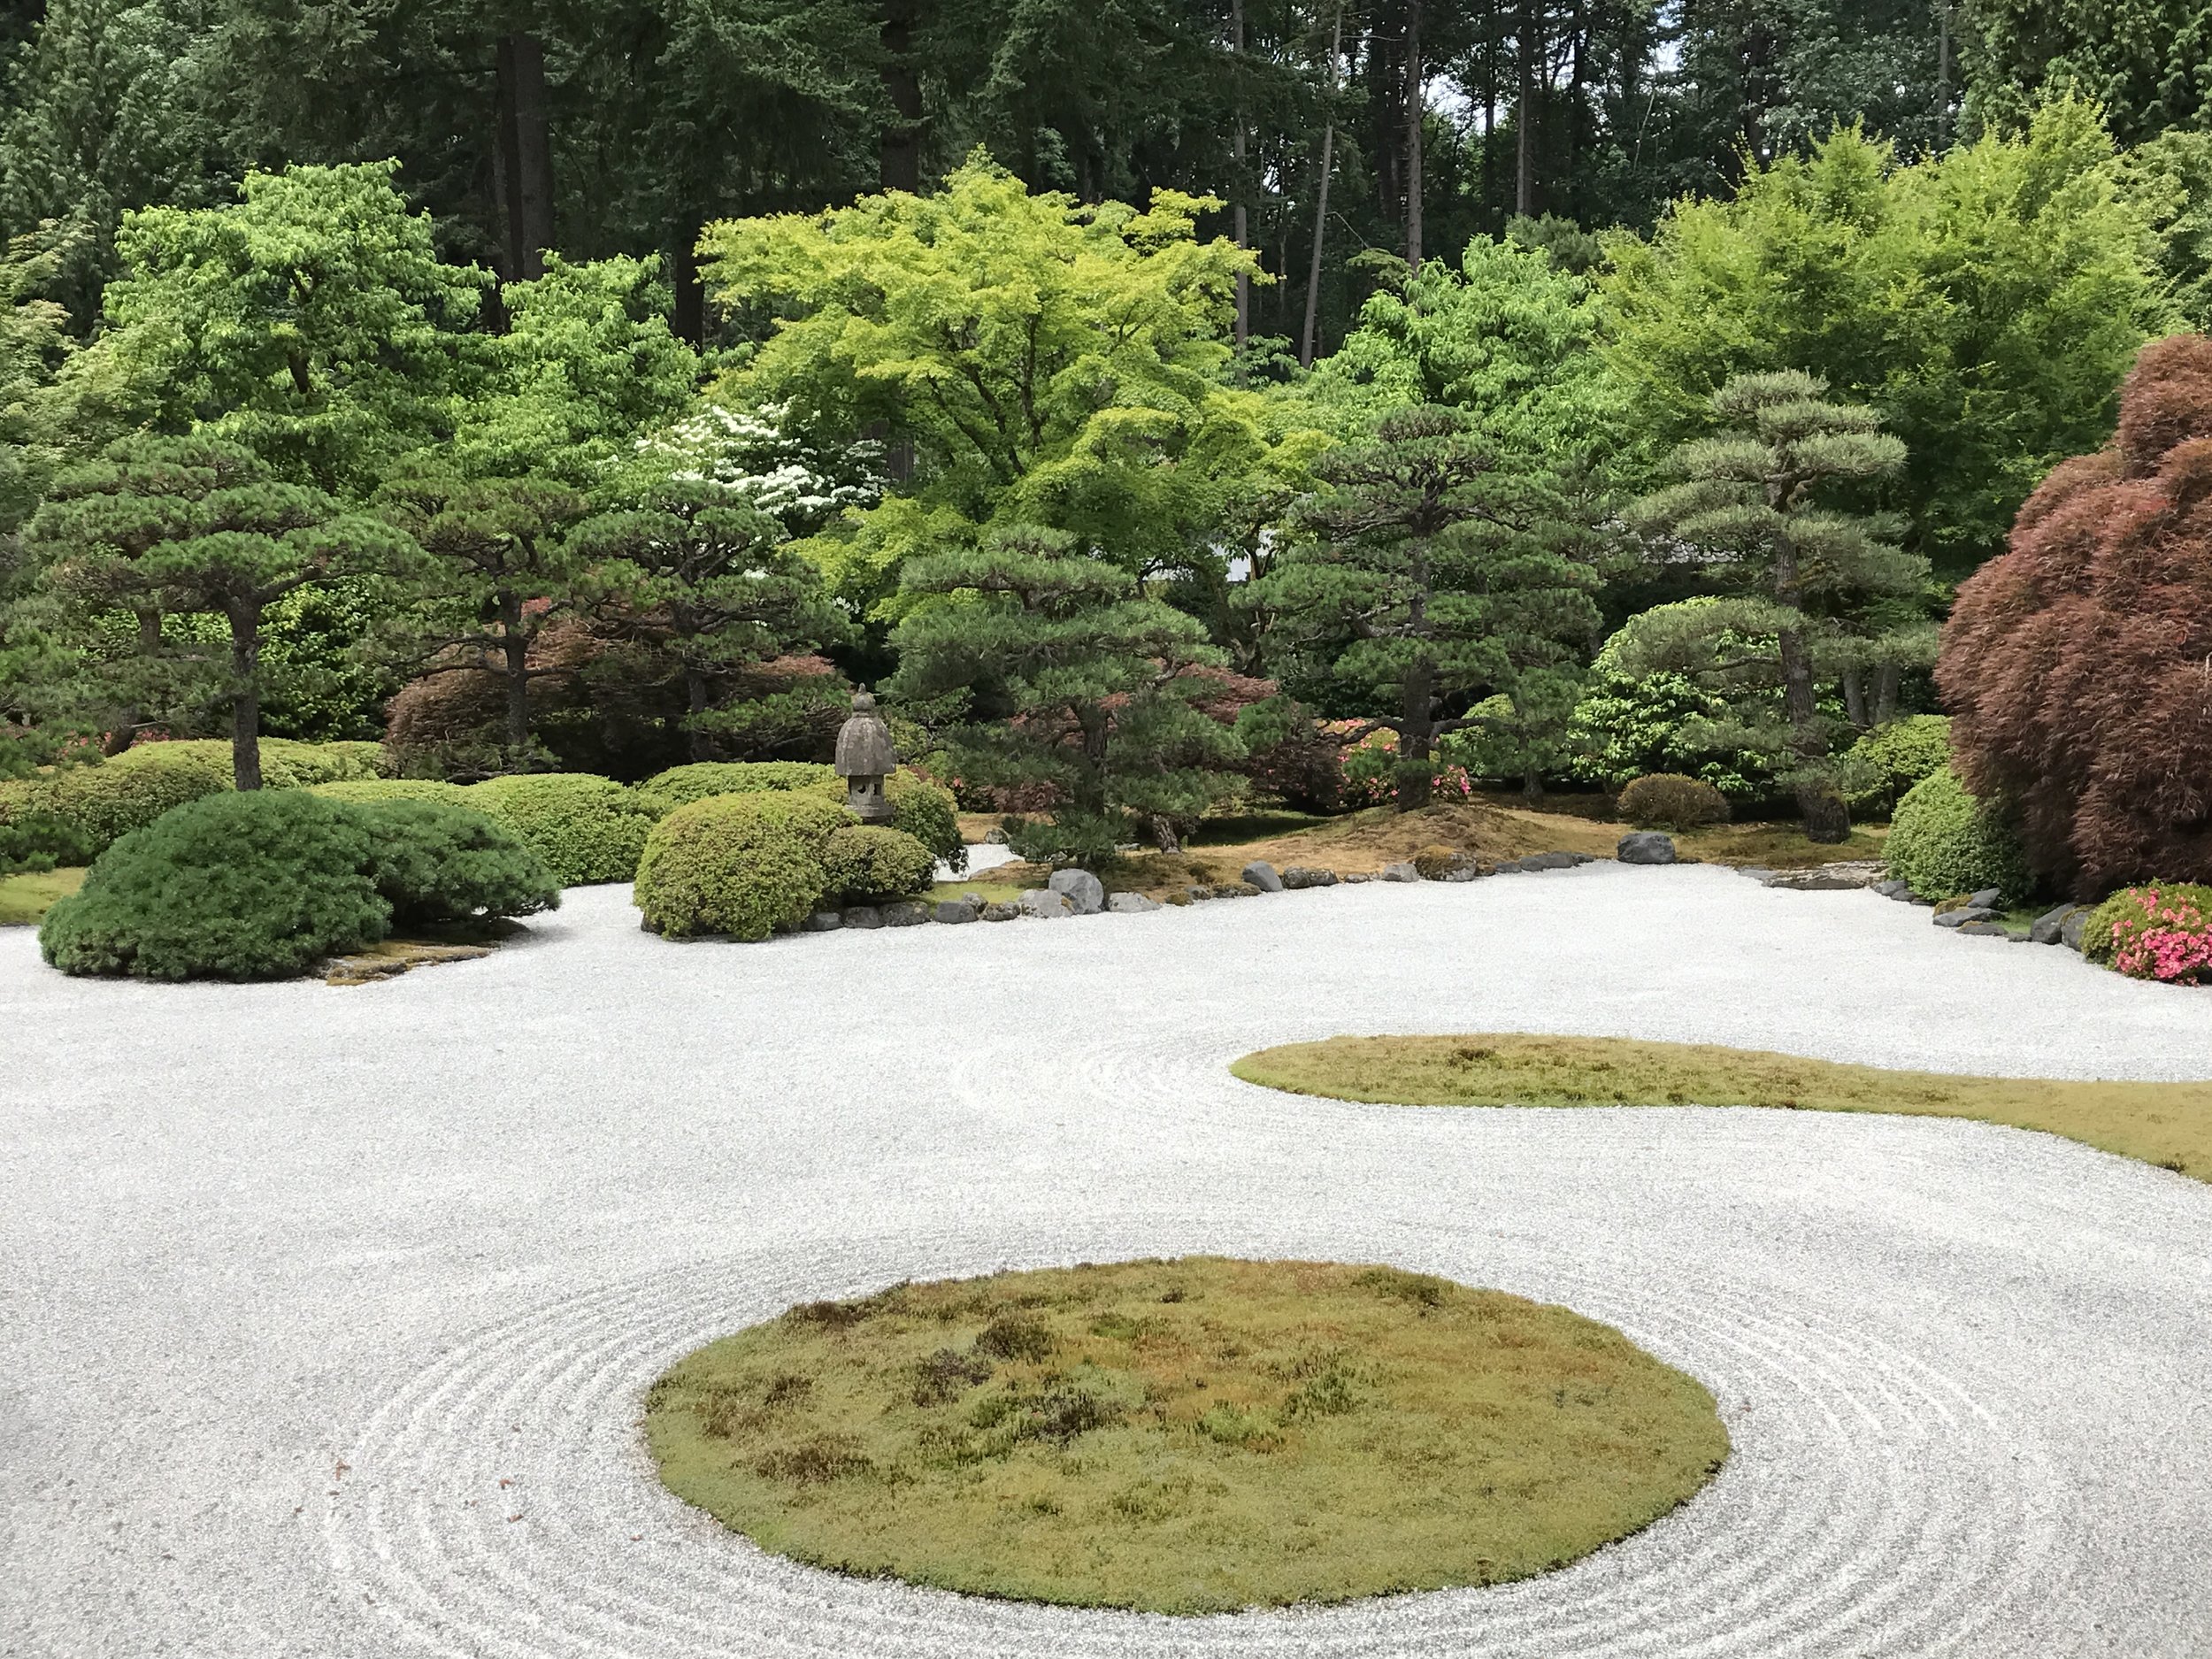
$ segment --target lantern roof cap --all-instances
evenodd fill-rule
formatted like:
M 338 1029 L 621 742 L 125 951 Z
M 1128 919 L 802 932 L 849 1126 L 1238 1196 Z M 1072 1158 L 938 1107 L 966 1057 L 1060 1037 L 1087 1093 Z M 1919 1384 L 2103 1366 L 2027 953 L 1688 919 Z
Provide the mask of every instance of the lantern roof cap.
M 877 710 L 872 695 L 864 690 L 855 693 L 851 714 L 841 727 L 835 747 L 834 770 L 840 777 L 887 776 L 896 769 L 896 756 L 887 726 Z

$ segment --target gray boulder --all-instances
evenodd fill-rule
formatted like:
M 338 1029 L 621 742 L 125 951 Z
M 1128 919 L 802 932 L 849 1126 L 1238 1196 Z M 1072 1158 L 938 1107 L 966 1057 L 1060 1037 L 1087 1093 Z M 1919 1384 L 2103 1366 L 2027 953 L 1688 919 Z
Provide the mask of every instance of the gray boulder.
M 1493 868 L 1493 873 L 1500 874 L 1520 873 L 1525 867 L 1523 861 L 1516 859 L 1497 862 Z
M 1274 893 L 1283 891 L 1286 886 L 1285 879 L 1270 863 L 1263 860 L 1256 860 L 1246 864 L 1241 872 L 1241 880 L 1263 893 Z
M 2088 907 L 2070 902 L 2062 904 L 2036 918 L 2031 924 L 2027 936 L 2030 941 L 2039 944 L 2053 945 L 2062 942 L 2064 929 L 2070 918 L 2078 911 L 2085 911 Z
M 1736 871 L 1740 876 L 1755 880 L 1763 885 L 1770 881 L 1777 872 L 1770 868 L 1760 866 L 1741 866 Z
M 1064 894 L 1054 890 L 1032 890 L 1025 891 L 1016 902 L 1017 907 L 1023 915 L 1041 918 L 1056 918 L 1078 914 L 1072 902 Z
M 2008 938 L 2013 937 L 2009 931 L 2001 924 L 1993 920 L 1976 920 L 1959 925 L 1955 931 L 1962 935 Z
M 940 901 L 934 906 L 933 911 L 933 919 L 940 924 L 956 924 L 972 923 L 979 918 L 983 907 L 982 901 L 971 895 Z
M 1157 910 L 1163 908 L 1161 902 L 1140 893 L 1131 892 L 1119 892 L 1110 895 L 1106 908 L 1110 913 L 1125 914 L 1141 913 Z
M 1802 892 L 1822 892 L 1861 889 L 1869 884 L 1849 873 L 1840 875 L 1824 870 L 1815 869 L 1807 871 L 1783 872 L 1772 874 L 1763 884 L 1770 888 Z
M 818 911 L 810 915 L 802 926 L 803 931 L 815 932 L 834 931 L 843 926 L 842 918 L 837 911 Z
M 841 914 L 841 925 L 847 928 L 871 929 L 883 926 L 883 918 L 879 910 L 874 906 L 858 905 L 846 908 Z
M 1332 871 L 1293 865 L 1280 872 L 1281 885 L 1285 889 L 1296 890 L 1329 887 L 1338 884 L 1339 878 Z
M 883 925 L 891 927 L 902 927 L 924 925 L 932 919 L 932 907 L 920 902 L 902 901 L 880 908 Z
M 986 843 L 995 845 L 1008 845 L 1008 835 L 1004 828 L 995 828 L 986 833 L 985 839 Z
M 1902 902 L 1911 902 L 1913 895 L 1909 883 L 1900 879 L 1889 879 L 1876 883 L 1870 890 L 1884 897 Z
M 1639 831 L 1622 836 L 1617 846 L 1617 858 L 1624 864 L 1663 865 L 1674 864 L 1678 858 L 1671 836 L 1655 831 Z
M 1973 908 L 1993 909 L 1998 907 L 2001 896 L 2000 889 L 1983 889 L 1969 895 L 1968 904 Z
M 1370 882 L 1378 879 L 1374 872 L 1360 872 L 1348 873 L 1340 878 L 1344 884 L 1357 884 Z
M 1553 851 L 1525 856 L 1518 861 L 1522 871 L 1544 871 L 1571 868 L 1586 861 L 1582 856 L 1563 851 Z
M 993 923 L 1011 921 L 1020 918 L 1025 913 L 1017 904 L 1002 902 L 987 902 L 983 906 L 980 914 L 980 920 Z
M 2082 950 L 2084 932 L 2093 912 L 2092 907 L 2083 906 L 2077 908 L 2065 918 L 2061 926 L 2059 942 L 2067 948 L 2078 951 Z
M 1479 879 L 1491 873 L 1491 870 L 1471 859 L 1455 864 L 1435 879 L 1440 881 L 1450 883 L 1466 883 Z
M 1942 927 L 1956 929 L 1962 928 L 1970 924 L 1993 921 L 1998 912 L 1985 906 L 1965 905 L 1953 910 L 1939 912 L 1933 917 L 1934 925 Z
M 1411 862 L 1399 862 L 1386 865 L 1377 875 L 1376 879 L 1386 882 L 1419 882 L 1422 879 L 1417 867 Z
M 1048 879 L 1048 890 L 1065 899 L 1072 914 L 1093 915 L 1102 911 L 1106 900 L 1105 889 L 1099 878 L 1086 870 L 1066 869 L 1055 872 Z

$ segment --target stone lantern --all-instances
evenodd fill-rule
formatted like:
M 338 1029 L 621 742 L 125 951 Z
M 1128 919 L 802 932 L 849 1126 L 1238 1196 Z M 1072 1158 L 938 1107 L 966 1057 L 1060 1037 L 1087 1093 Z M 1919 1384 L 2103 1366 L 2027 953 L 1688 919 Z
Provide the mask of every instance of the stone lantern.
M 896 767 L 896 757 L 888 727 L 877 710 L 872 695 L 862 690 L 853 696 L 853 711 L 840 731 L 835 749 L 834 770 L 848 784 L 847 807 L 865 824 L 887 824 L 894 813 L 885 793 L 885 780 Z

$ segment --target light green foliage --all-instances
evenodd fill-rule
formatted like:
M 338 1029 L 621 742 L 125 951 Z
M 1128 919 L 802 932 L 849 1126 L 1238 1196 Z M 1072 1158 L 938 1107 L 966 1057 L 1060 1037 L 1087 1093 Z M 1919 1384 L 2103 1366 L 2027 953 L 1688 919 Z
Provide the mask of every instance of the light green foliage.
M 1731 812 L 1725 797 L 1709 783 L 1679 774 L 1659 773 L 1638 778 L 1623 788 L 1616 803 L 1616 812 L 1623 821 L 1642 827 L 1691 829 L 1727 821 Z
M 734 410 L 711 401 L 696 411 L 636 441 L 635 460 L 665 477 L 714 485 L 757 511 L 778 520 L 791 536 L 811 535 L 847 510 L 872 508 L 882 498 L 882 445 L 868 439 L 837 446 L 818 445 L 783 426 L 786 411 L 780 405 Z
M 1037 525 L 1070 531 L 1086 551 L 1105 553 L 1129 568 L 1179 569 L 1215 557 L 1207 537 L 1276 480 L 1294 476 L 1317 439 L 1281 426 L 1276 403 L 1221 385 L 1233 280 L 1254 258 L 1223 239 L 1198 242 L 1194 224 L 1207 201 L 1158 188 L 1146 211 L 1026 191 L 1015 177 L 977 157 L 931 196 L 873 196 L 826 215 L 730 221 L 708 227 L 701 266 L 724 305 L 778 317 L 774 330 L 726 385 L 732 402 L 782 405 L 794 430 L 848 440 L 878 419 L 916 447 L 919 470 L 910 495 L 856 514 L 851 535 L 810 545 L 842 597 L 865 607 L 889 596 L 906 558 L 979 539 L 981 526 Z
M 2033 887 L 2017 838 L 1997 812 L 1976 801 L 1946 764 L 1909 789 L 1896 808 L 1884 852 L 1891 877 L 1906 881 L 1916 897 L 1936 902 L 1962 895 L 1995 887 L 2008 905 L 2027 897 Z
M 365 494 L 392 457 L 450 431 L 452 396 L 475 381 L 484 334 L 471 333 L 488 278 L 480 269 L 446 265 L 436 257 L 428 215 L 411 213 L 393 183 L 395 164 L 381 162 L 248 173 L 234 204 L 218 208 L 152 207 L 125 214 L 116 245 L 127 271 L 105 289 L 108 330 L 92 349 L 143 398 L 142 417 L 167 431 L 208 424 L 214 437 L 253 449 L 282 475 L 335 494 Z
M 36 786 L 39 802 L 88 840 L 96 853 L 125 833 L 150 826 L 175 805 L 233 788 L 232 746 L 227 741 L 196 740 L 141 744 L 110 760 L 66 765 Z M 377 745 L 362 742 L 317 745 L 266 738 L 260 744 L 265 785 L 273 788 L 307 787 L 342 780 L 374 779 L 381 757 Z
M 1907 544 L 1947 568 L 1967 568 L 1999 549 L 2017 505 L 2056 459 L 2095 448 L 2112 429 L 2115 387 L 2137 347 L 2165 320 L 2145 210 L 2121 188 L 2110 143 L 2088 105 L 2062 101 L 2038 112 L 2024 135 L 1988 134 L 1939 158 L 1901 165 L 1889 147 L 1848 129 L 1749 173 L 1733 201 L 1679 200 L 1647 243 L 1617 236 L 1606 278 L 1610 360 L 1633 388 L 1640 426 L 1656 446 L 1709 432 L 1717 423 L 1707 401 L 1734 373 L 1801 368 L 1822 377 L 1839 396 L 1870 403 L 1909 452 L 1894 498 L 1910 519 Z
M 1056 800 L 1050 821 L 1023 823 L 1010 841 L 1025 857 L 1098 865 L 1110 860 L 1133 819 L 1147 824 L 1164 849 L 1173 849 L 1210 805 L 1235 790 L 1228 767 L 1243 751 L 1232 732 L 1191 705 L 1210 685 L 1189 671 L 1221 660 L 1195 619 L 1149 596 L 1118 563 L 1083 555 L 1071 534 L 1033 528 L 999 532 L 976 550 L 939 554 L 908 565 L 902 588 L 916 603 L 894 635 L 901 666 L 886 688 L 898 697 L 926 700 L 964 690 L 996 723 L 960 727 L 949 736 L 949 763 L 962 780 L 981 787 L 1047 787 Z
M 1514 717 L 1494 728 L 1519 744 L 1524 766 L 1535 761 L 1530 741 L 1556 731 L 1571 703 L 1563 687 L 1579 666 L 1578 643 L 1597 626 L 1596 572 L 1560 551 L 1547 530 L 1558 518 L 1557 495 L 1542 478 L 1502 471 L 1469 418 L 1451 409 L 1424 406 L 1397 410 L 1379 422 L 1373 441 L 1333 451 L 1316 465 L 1325 488 L 1299 509 L 1293 541 L 1254 588 L 1253 600 L 1278 616 L 1277 635 L 1297 652 L 1302 673 L 1333 680 L 1365 699 L 1374 722 L 1399 733 L 1401 810 L 1427 803 L 1434 740 L 1471 724 L 1471 717 L 1450 711 L 1493 694 L 1505 696 Z
M 717 795 L 805 789 L 836 789 L 841 797 L 843 787 L 831 765 L 797 762 L 760 762 L 757 763 L 695 763 L 665 770 L 638 785 L 638 792 L 671 809 Z
M 1663 624 L 1650 621 L 1624 644 L 1619 665 L 1630 674 L 1657 672 L 1690 675 L 1714 691 L 1779 686 L 1780 717 L 1763 698 L 1739 695 L 1701 739 L 1715 746 L 1789 756 L 1782 780 L 1794 789 L 1810 840 L 1836 842 L 1849 833 L 1839 770 L 1833 763 L 1834 724 L 1820 710 L 1817 687 L 1842 664 L 1859 660 L 1863 628 L 1893 622 L 1880 607 L 1906 603 L 1926 589 L 1927 563 L 1880 539 L 1881 521 L 1837 510 L 1821 500 L 1825 493 L 1893 474 L 1904 462 L 1903 447 L 1867 408 L 1828 403 L 1817 377 L 1789 371 L 1733 377 L 1711 398 L 1712 411 L 1730 430 L 1683 446 L 1676 459 L 1684 481 L 1639 502 L 1630 516 L 1657 562 L 1694 549 L 1710 579 L 1735 587 L 1741 595 L 1701 609 L 1677 608 Z M 1732 657 L 1718 649 L 1727 632 L 1742 641 Z M 1772 657 L 1753 643 L 1772 637 Z
M 951 791 L 902 767 L 886 780 L 886 796 L 893 812 L 892 827 L 911 836 L 956 872 L 966 869 L 967 855 L 957 821 L 957 803 Z
M 2186 326 L 2200 333 L 2212 328 L 2212 130 L 2196 127 L 2170 129 L 2122 154 L 2123 176 L 2131 194 L 2157 229 L 2162 271 L 2170 284 L 2173 305 Z
M 558 892 L 538 859 L 480 814 L 428 803 L 344 803 L 295 789 L 215 794 L 178 807 L 150 827 L 132 832 L 99 856 L 78 895 L 56 902 L 41 925 L 40 943 L 47 961 L 68 973 L 167 979 L 260 979 L 298 975 L 325 956 L 354 950 L 388 936 L 394 925 L 442 924 L 532 913 L 558 903 Z
M 1949 719 L 1941 715 L 1916 715 L 1876 728 L 1857 739 L 1846 757 L 1845 768 L 1855 791 L 1852 797 L 1854 806 L 1878 812 L 1891 809 L 1915 784 L 1947 764 L 1949 757 Z
M 1755 799 L 1772 792 L 1774 772 L 1786 763 L 1780 757 L 1704 748 L 1734 704 L 1755 700 L 1767 718 L 1779 715 L 1780 692 L 1763 677 L 1723 666 L 1745 655 L 1745 646 L 1755 643 L 1762 657 L 1772 649 L 1771 641 L 1747 641 L 1724 629 L 1714 634 L 1689 613 L 1714 607 L 1719 600 L 1706 596 L 1655 607 L 1631 618 L 1600 649 L 1563 738 L 1575 776 L 1616 791 L 1639 775 L 1670 772 L 1694 775 L 1736 801 Z M 1661 672 L 1644 666 L 1653 653 L 1644 636 L 1655 634 L 1671 638 L 1678 630 L 1694 633 L 1707 641 L 1703 657 L 1694 658 L 1689 672 Z M 1636 662 L 1642 672 L 1630 672 L 1625 662 Z
M 910 897 L 926 891 L 931 884 L 936 856 L 912 836 L 890 827 L 853 825 L 833 830 L 823 843 L 821 856 L 829 893 L 845 902 L 857 903 Z
M 507 826 L 543 860 L 563 887 L 629 880 L 635 875 L 647 839 L 658 813 L 651 801 L 607 778 L 579 773 L 538 773 L 490 779 L 466 787 L 467 803 Z
M 465 805 L 472 800 L 468 787 L 436 780 L 372 778 L 360 780 L 346 780 L 313 786 L 313 794 L 344 803 L 369 803 L 393 801 L 426 801 Z
M 637 870 L 634 899 L 649 928 L 670 937 L 724 934 L 755 941 L 803 921 L 830 891 L 822 848 L 832 833 L 853 822 L 843 808 L 806 793 L 780 791 L 711 796 L 671 812 L 655 826 Z

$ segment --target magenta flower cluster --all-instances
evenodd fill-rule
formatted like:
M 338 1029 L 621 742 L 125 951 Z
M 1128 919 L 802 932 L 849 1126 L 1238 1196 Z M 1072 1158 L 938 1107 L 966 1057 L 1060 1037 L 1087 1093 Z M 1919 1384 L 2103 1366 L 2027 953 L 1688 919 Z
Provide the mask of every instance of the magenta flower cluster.
M 2196 984 L 2212 981 L 2212 917 L 2202 896 L 2206 889 L 2142 887 L 2126 890 L 2112 927 L 2113 968 L 2125 975 L 2163 981 Z

